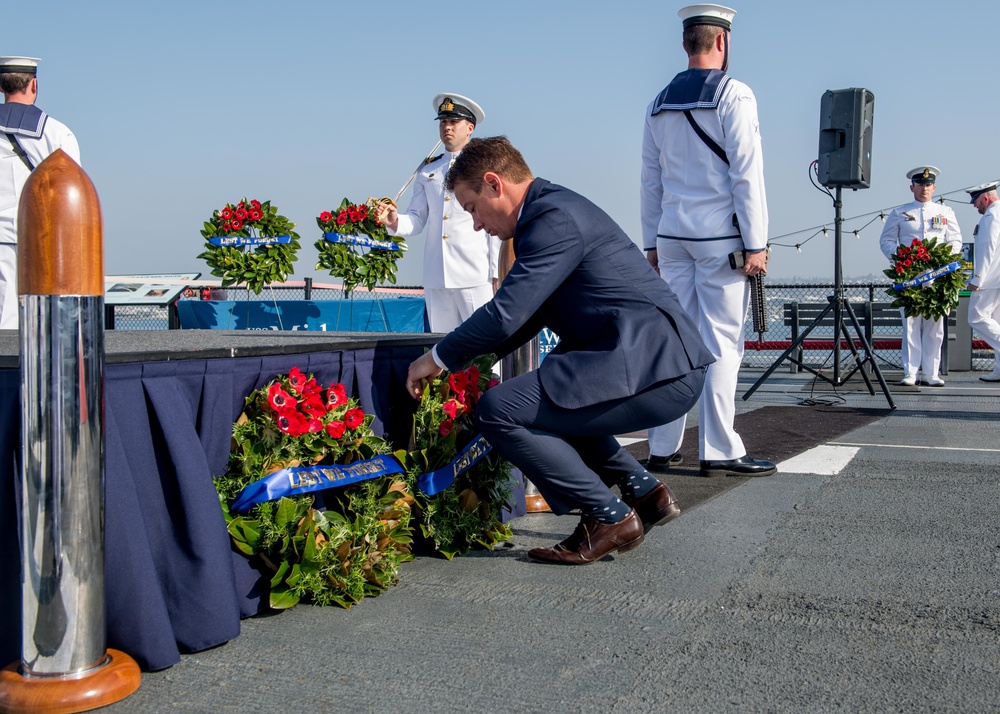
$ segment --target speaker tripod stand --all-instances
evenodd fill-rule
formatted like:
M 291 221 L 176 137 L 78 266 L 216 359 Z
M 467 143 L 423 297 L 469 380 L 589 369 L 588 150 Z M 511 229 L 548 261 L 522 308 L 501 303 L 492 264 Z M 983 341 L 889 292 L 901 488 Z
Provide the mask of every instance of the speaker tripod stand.
M 842 232 L 842 188 L 837 186 L 834 200 L 835 214 L 835 239 L 834 294 L 828 297 L 829 303 L 752 386 L 743 396 L 743 400 L 747 400 L 785 360 L 795 364 L 835 387 L 843 386 L 853 375 L 859 371 L 871 395 L 875 395 L 875 389 L 867 372 L 864 368 L 866 363 L 870 364 L 872 373 L 876 378 L 890 408 L 894 410 L 896 406 L 856 314 L 849 301 L 844 295 L 841 252 Z M 793 356 L 813 330 L 823 322 L 832 312 L 834 329 L 832 376 L 803 363 L 803 361 Z M 842 375 L 841 339 L 846 342 L 854 361 L 854 368 Z M 851 336 L 845 316 L 853 327 L 855 338 Z M 862 351 L 858 350 L 855 340 L 861 345 Z

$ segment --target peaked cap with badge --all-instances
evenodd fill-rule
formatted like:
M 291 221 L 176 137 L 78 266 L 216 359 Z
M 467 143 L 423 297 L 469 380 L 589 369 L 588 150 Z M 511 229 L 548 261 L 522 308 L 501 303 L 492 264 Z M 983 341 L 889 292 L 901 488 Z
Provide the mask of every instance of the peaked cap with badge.
M 997 190 L 998 186 L 1000 186 L 1000 181 L 991 181 L 976 186 L 966 190 L 970 197 L 970 203 L 974 203 L 981 195 L 988 192 Z
M 443 93 L 435 96 L 433 100 L 433 107 L 437 113 L 436 120 L 447 119 L 464 119 L 470 121 L 473 125 L 477 125 L 485 120 L 485 112 L 478 104 L 469 98 L 455 93 Z
M 906 177 L 913 183 L 922 185 L 935 184 L 937 178 L 941 172 L 937 167 L 928 165 L 929 166 L 920 166 L 911 170 L 906 173 Z

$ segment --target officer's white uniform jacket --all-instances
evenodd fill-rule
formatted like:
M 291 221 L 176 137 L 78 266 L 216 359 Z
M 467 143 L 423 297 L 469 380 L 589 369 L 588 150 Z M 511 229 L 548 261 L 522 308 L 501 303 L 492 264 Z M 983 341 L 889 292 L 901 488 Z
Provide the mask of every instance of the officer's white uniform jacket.
M 744 247 L 752 252 L 764 249 L 767 243 L 768 217 L 764 184 L 762 151 L 755 97 L 749 87 L 717 70 L 689 70 L 679 74 L 647 108 L 642 149 L 641 213 L 644 250 L 655 249 L 657 237 L 705 241 L 742 235 Z M 671 105 L 667 94 L 677 82 L 690 78 L 697 80 L 707 71 L 711 74 L 700 100 Z M 726 165 L 695 132 L 682 112 L 687 107 L 701 128 L 724 149 L 730 164 Z M 733 224 L 734 213 L 738 219 L 739 230 Z
M 447 152 L 419 169 L 414 185 L 413 194 L 406 213 L 400 212 L 396 231 L 390 234 L 404 237 L 417 234 L 426 227 L 426 243 L 424 252 L 423 287 L 435 289 L 446 288 L 453 289 L 489 285 L 493 279 L 498 277 L 499 239 L 491 236 L 484 231 L 474 231 L 472 216 L 461 207 L 452 192 L 445 190 L 444 183 L 447 172 L 460 152 Z
M 909 246 L 913 239 L 927 240 L 935 237 L 939 243 L 944 242 L 957 251 L 961 251 L 962 239 L 956 215 L 951 208 L 935 202 L 922 203 L 915 201 L 892 210 L 887 218 L 880 237 L 880 249 L 889 260 L 900 244 Z
M 61 148 L 76 162 L 80 164 L 80 152 L 78 142 L 69 128 L 32 105 L 2 104 L 0 108 L 0 243 L 17 243 L 16 226 L 18 206 L 22 189 L 30 174 L 26 165 L 14 152 L 13 148 L 5 133 L 12 132 L 35 168 L 55 150 Z
M 975 230 L 975 264 L 974 275 L 969 284 L 974 285 L 982 289 L 1000 289 L 1000 201 L 991 204 L 981 218 Z

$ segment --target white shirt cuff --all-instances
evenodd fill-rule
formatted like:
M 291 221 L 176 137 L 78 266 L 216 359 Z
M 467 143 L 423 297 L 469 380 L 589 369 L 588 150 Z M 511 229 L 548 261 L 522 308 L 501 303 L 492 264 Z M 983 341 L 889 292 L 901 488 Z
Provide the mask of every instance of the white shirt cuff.
M 437 351 L 436 345 L 432 346 L 431 354 L 433 359 L 437 366 L 445 370 L 447 369 L 447 365 L 439 358 Z

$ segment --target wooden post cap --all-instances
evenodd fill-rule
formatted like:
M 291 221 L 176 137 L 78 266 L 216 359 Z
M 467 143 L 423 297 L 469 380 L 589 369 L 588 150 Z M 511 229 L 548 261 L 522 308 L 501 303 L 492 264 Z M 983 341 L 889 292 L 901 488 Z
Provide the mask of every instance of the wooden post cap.
M 23 189 L 18 212 L 18 295 L 57 295 L 96 296 L 104 294 L 103 231 L 100 207 L 96 189 L 84 170 L 64 151 L 57 149 L 32 171 Z

